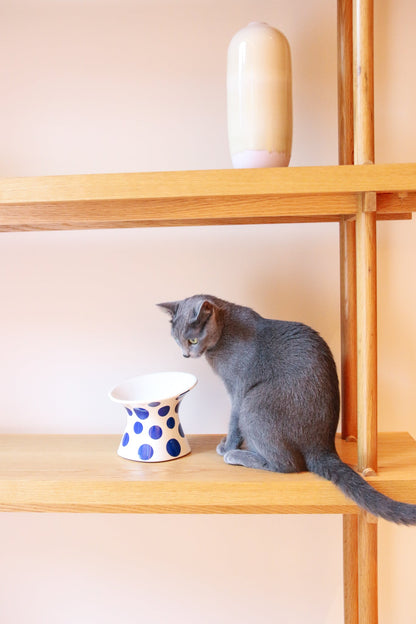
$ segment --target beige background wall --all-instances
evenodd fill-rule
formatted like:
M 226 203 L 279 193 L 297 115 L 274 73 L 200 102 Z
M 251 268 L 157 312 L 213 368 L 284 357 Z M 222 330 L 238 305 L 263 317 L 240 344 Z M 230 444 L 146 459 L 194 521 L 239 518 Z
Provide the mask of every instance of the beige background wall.
M 292 165 L 337 164 L 335 1 L 327 0 L 240 0 L 149 1 L 141 0 L 0 0 L 0 175 L 14 176 L 230 167 L 226 135 L 225 62 L 227 44 L 236 30 L 253 20 L 266 20 L 286 33 L 292 48 L 294 87 L 294 137 Z M 254 307 L 266 316 L 304 321 L 318 329 L 330 344 L 339 363 L 337 224 L 1 234 L 0 240 L 0 348 L 1 393 L 0 432 L 122 432 L 125 415 L 106 398 L 108 389 L 123 378 L 149 371 L 175 369 L 193 371 L 200 383 L 183 405 L 182 420 L 187 433 L 226 431 L 229 398 L 204 361 L 184 361 L 170 336 L 166 318 L 153 304 L 203 291 Z M 0 519 L 0 621 L 5 624 L 99 624 L 150 622 L 242 624 L 278 621 L 288 624 L 334 624 L 342 622 L 342 581 L 341 520 L 337 517 L 186 517 L 27 515 L 1 514 Z M 379 418 L 381 430 L 407 430 L 416 436 L 416 285 L 416 222 L 398 222 L 379 225 Z M 416 161 L 415 5 L 412 0 L 376 0 L 376 152 L 378 162 Z M 399 528 L 380 521 L 380 623 L 414 624 L 416 618 L 415 583 L 416 529 Z

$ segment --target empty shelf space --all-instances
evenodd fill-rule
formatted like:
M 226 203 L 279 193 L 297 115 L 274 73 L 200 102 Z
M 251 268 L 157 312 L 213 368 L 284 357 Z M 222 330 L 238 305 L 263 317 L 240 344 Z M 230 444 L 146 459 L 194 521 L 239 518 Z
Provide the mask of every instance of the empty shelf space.
M 144 463 L 125 460 L 116 454 L 121 436 L 109 435 L 1 435 L 0 440 L 0 511 L 75 512 L 152 513 L 329 513 L 355 514 L 359 509 L 332 484 L 309 473 L 293 474 L 280 474 L 226 465 L 214 450 L 221 436 L 207 435 L 188 435 L 192 450 L 191 454 L 180 459 L 161 463 Z M 368 479 L 377 489 L 399 500 L 416 503 L 416 443 L 408 433 L 380 433 L 379 438 L 379 474 Z M 354 465 L 356 461 L 356 444 L 337 439 L 339 453 L 346 462 Z

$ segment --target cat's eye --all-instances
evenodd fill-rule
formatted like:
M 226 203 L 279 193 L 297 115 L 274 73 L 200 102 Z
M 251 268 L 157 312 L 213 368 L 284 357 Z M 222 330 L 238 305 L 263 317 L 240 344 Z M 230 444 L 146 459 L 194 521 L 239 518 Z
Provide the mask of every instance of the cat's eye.
M 192 338 L 188 339 L 189 344 L 194 345 L 198 343 L 198 338 Z

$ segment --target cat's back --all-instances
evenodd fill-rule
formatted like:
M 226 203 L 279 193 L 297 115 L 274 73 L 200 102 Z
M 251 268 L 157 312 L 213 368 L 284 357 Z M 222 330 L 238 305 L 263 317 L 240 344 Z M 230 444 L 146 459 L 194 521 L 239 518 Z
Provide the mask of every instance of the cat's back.
M 328 348 L 325 342 L 318 332 L 306 324 L 299 322 L 265 318 L 250 308 L 222 302 L 226 304 L 227 316 L 226 325 L 232 337 L 245 338 L 244 343 L 252 342 L 257 346 L 257 350 L 265 356 L 275 357 L 279 355 L 287 357 L 291 355 L 295 357 L 314 353 L 327 352 Z
M 268 360 L 270 366 L 282 364 L 288 371 L 294 366 L 298 368 L 306 368 L 325 365 L 334 366 L 331 351 L 320 334 L 309 326 L 299 322 L 260 318 L 256 321 L 257 330 L 258 357 L 263 360 Z
M 242 366 L 256 369 L 266 376 L 277 373 L 287 376 L 296 373 L 305 374 L 324 369 L 332 376 L 336 374 L 335 364 L 330 350 L 327 344 L 317 331 L 305 324 L 300 322 L 265 318 L 250 308 L 233 304 L 216 299 L 226 312 L 224 337 L 222 353 L 233 353 Z

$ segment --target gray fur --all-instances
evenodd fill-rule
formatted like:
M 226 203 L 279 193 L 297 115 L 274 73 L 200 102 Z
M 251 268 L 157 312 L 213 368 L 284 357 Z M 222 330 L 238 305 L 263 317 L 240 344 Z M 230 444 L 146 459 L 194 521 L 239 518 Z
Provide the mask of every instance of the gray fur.
M 232 407 L 228 434 L 217 447 L 217 451 L 227 463 L 286 473 L 308 470 L 331 481 L 360 506 L 373 514 L 394 522 L 405 524 L 416 524 L 416 506 L 395 501 L 378 492 L 340 459 L 335 448 L 335 435 L 338 423 L 340 402 L 338 380 L 335 363 L 329 348 L 316 331 L 301 323 L 265 319 L 251 309 L 233 304 L 212 296 L 197 295 L 180 301 L 158 304 L 171 315 L 172 334 L 182 350 L 184 357 L 199 357 L 203 354 L 213 369 L 222 379 L 230 396 Z

